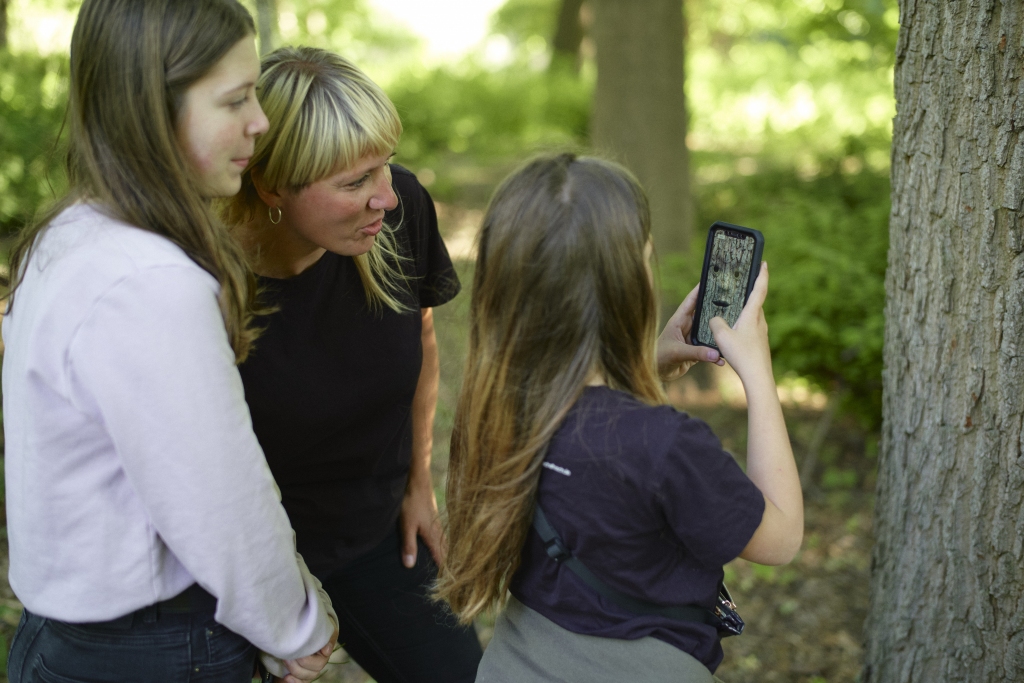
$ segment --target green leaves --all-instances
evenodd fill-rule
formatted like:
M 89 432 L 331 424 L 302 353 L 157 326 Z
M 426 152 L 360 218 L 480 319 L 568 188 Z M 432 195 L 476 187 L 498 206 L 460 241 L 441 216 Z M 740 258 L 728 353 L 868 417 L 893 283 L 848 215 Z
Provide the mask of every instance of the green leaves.
M 691 148 L 749 154 L 770 154 L 777 158 L 800 157 L 805 165 L 840 154 L 847 138 L 865 135 L 879 139 L 886 151 L 894 108 L 891 82 L 899 17 L 895 0 L 696 0 L 687 3 L 689 30 L 687 50 Z M 867 159 L 877 170 L 888 166 L 887 152 Z
M 582 144 L 586 139 L 591 101 L 591 84 L 564 72 L 551 73 L 524 68 L 489 69 L 470 60 L 458 66 L 443 66 L 424 73 L 408 73 L 391 84 L 387 89 L 402 118 L 405 130 L 399 146 L 399 161 L 415 167 L 443 165 L 451 155 L 463 155 L 487 164 L 502 160 L 518 160 L 541 148 Z
M 881 382 L 885 292 L 884 281 L 888 243 L 889 187 L 887 175 L 866 170 L 845 174 L 835 160 L 828 171 L 810 180 L 802 180 L 794 168 L 770 167 L 749 176 L 736 175 L 726 180 L 696 186 L 700 226 L 706 226 L 719 219 L 760 229 L 765 235 L 765 258 L 770 266 L 771 284 L 765 306 L 777 376 L 792 374 L 803 376 L 825 390 L 847 389 L 846 408 L 858 414 L 871 426 L 877 426 L 881 416 Z M 671 255 L 662 263 L 662 284 L 676 295 L 683 296 L 699 279 L 704 237 L 703 233 L 687 255 Z
M 62 150 L 56 146 L 57 137 L 66 107 L 66 89 L 67 59 L 62 56 L 41 56 L 28 53 L 13 55 L 6 51 L 0 51 L 0 123 L 0 195 L 0 235 L 6 235 L 16 230 L 33 216 L 39 206 L 63 191 L 64 180 Z

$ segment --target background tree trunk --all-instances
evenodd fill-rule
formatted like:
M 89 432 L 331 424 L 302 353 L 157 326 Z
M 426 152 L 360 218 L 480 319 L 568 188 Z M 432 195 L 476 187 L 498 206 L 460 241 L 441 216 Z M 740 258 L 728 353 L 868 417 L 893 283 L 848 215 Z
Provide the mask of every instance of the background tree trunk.
M 892 150 L 892 203 L 887 288 L 883 431 L 879 467 L 871 603 L 867 625 L 865 682 L 1020 681 L 1024 679 L 1024 462 L 1021 426 L 1024 413 L 1024 170 L 1024 100 L 1021 77 L 1024 31 L 1021 3 L 990 0 L 935 2 L 901 0 L 901 23 L 895 77 L 897 107 Z
M 681 0 L 590 0 L 594 10 L 593 33 L 597 48 L 597 80 L 592 120 L 591 139 L 596 149 L 623 163 L 635 173 L 649 193 L 655 246 L 660 256 L 687 249 L 692 230 L 693 210 L 689 187 L 689 167 L 686 143 L 686 103 L 683 89 L 684 73 L 684 27 Z
M 554 37 L 552 43 L 553 51 L 552 66 L 569 65 L 575 72 L 579 71 L 581 65 L 580 48 L 584 35 L 584 31 L 580 17 L 580 13 L 584 0 L 561 0 Z
M 275 48 L 275 39 L 278 23 L 278 17 L 276 4 L 276 0 L 256 0 L 257 20 L 257 25 L 260 53 L 262 55 L 269 53 Z
M 8 24 L 7 20 L 8 14 L 8 0 L 0 0 L 0 49 L 6 48 L 8 43 Z

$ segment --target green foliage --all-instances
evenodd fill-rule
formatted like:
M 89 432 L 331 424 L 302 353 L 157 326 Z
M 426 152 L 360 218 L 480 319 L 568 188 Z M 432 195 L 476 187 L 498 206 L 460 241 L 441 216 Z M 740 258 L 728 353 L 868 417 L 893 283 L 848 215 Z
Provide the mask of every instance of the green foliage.
M 589 117 L 591 87 L 588 83 L 565 73 L 551 73 L 524 68 L 489 69 L 471 60 L 457 66 L 444 66 L 425 72 L 408 71 L 386 89 L 401 114 L 405 130 L 399 149 L 401 162 L 416 166 L 436 166 L 450 155 L 467 155 L 480 161 L 524 157 L 534 149 L 578 145 L 585 141 Z
M 895 113 L 892 92 L 892 74 L 898 25 L 898 10 L 895 0 L 694 0 L 686 4 L 689 21 L 687 90 L 691 114 L 691 147 L 745 154 L 769 153 L 792 163 L 813 164 L 815 159 L 841 155 L 850 137 L 871 140 L 865 160 L 876 169 L 887 168 L 890 122 Z
M 368 70 L 381 61 L 395 62 L 397 58 L 411 56 L 420 45 L 420 39 L 403 28 L 384 22 L 370 10 L 366 0 L 278 0 L 279 45 L 310 45 L 334 50 Z M 253 0 L 248 0 L 248 4 L 255 14 Z M 375 73 L 378 78 L 383 75 Z
M 0 235 L 8 234 L 17 229 L 33 216 L 39 206 L 63 190 L 64 176 L 61 166 L 63 159 L 55 144 L 66 106 L 67 59 L 61 56 L 16 55 L 0 50 L 0 169 Z
M 738 175 L 696 187 L 699 225 L 711 225 L 716 219 L 756 228 L 765 234 L 765 255 L 771 274 L 769 295 L 765 305 L 777 375 L 795 374 L 809 379 L 823 389 L 845 391 L 846 405 L 874 427 L 881 417 L 881 381 L 885 291 L 884 282 L 888 244 L 889 176 L 863 168 L 858 173 L 844 172 L 836 161 L 824 173 L 804 181 L 794 170 L 783 167 L 768 168 L 749 176 Z M 669 256 L 662 264 L 662 285 L 680 298 L 699 280 L 705 235 L 701 235 L 689 254 Z
M 491 23 L 492 31 L 505 36 L 515 44 L 538 38 L 550 43 L 555 30 L 560 0 L 509 0 L 493 14 Z

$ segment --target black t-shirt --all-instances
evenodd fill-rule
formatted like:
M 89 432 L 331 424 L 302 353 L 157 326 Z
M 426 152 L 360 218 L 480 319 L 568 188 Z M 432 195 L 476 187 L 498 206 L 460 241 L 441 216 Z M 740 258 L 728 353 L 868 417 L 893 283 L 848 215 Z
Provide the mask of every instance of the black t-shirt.
M 627 394 L 604 387 L 589 387 L 551 440 L 539 485 L 538 503 L 571 552 L 604 582 L 630 596 L 658 604 L 714 607 L 724 564 L 738 556 L 761 523 L 765 498 L 722 446 L 706 424 L 666 406 L 650 407 Z M 520 601 L 566 629 L 583 634 L 629 640 L 652 636 L 687 652 L 715 671 L 723 656 L 714 628 L 703 624 L 632 613 L 600 596 L 569 569 L 549 558 L 536 531 L 531 529 L 522 553 L 522 563 L 511 584 L 511 592 Z
M 411 457 L 412 435 L 411 407 L 422 364 L 421 309 L 446 303 L 456 295 L 461 287 L 439 233 L 433 201 L 411 172 L 393 165 L 393 186 L 400 200 L 398 208 L 386 215 L 385 224 L 397 227 L 394 234 L 400 251 L 411 259 L 401 265 L 409 280 L 404 300 L 411 310 L 400 315 L 386 306 L 376 311 L 370 308 L 353 258 L 328 252 L 305 272 L 288 279 L 260 278 L 263 301 L 279 309 L 261 321 L 266 329 L 240 371 L 255 431 L 282 494 L 282 501 L 297 535 L 298 548 L 313 572 L 323 577 L 378 544 L 394 527 L 405 490 Z

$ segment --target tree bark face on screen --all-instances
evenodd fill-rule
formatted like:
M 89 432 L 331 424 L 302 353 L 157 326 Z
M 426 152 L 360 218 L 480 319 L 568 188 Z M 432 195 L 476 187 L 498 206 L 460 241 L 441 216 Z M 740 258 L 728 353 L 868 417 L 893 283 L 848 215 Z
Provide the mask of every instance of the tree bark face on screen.
M 887 286 L 883 426 L 875 520 L 876 539 L 863 681 L 873 683 L 1024 681 L 1024 336 L 1024 56 L 1024 7 L 1020 2 L 900 0 L 901 26 L 895 69 L 896 114 L 892 156 L 892 202 Z
M 592 120 L 591 139 L 596 149 L 630 168 L 645 187 L 650 198 L 655 248 L 659 254 L 687 250 L 693 222 L 689 183 L 689 167 L 686 143 L 686 106 L 683 88 L 683 67 L 684 20 L 681 0 L 644 0 L 636 3 L 619 0 L 589 0 L 594 12 L 593 34 L 597 50 L 597 80 Z

